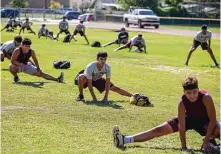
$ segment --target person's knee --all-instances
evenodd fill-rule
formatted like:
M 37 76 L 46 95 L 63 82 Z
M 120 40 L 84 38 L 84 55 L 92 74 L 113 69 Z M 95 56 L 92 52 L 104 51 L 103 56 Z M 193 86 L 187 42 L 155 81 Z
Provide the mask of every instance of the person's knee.
M 87 83 L 85 82 L 87 81 L 85 76 L 82 74 L 80 74 L 78 79 L 78 83 L 81 84 Z
M 12 65 L 9 66 L 9 71 L 13 73 L 16 73 L 17 71 L 17 67 Z

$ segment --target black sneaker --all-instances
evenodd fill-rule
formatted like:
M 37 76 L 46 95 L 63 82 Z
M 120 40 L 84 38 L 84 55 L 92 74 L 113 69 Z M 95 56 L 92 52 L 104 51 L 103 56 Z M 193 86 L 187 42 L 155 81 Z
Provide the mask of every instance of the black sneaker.
M 214 154 L 220 154 L 220 148 L 218 144 L 217 144 L 215 139 L 214 138 L 210 138 L 209 145 L 209 150 L 208 151 L 204 151 L 205 154 L 209 153 Z M 203 140 L 204 142 L 204 137 Z
M 79 94 L 77 98 L 76 97 L 76 101 L 84 101 L 84 95 Z
M 59 83 L 63 83 L 64 77 L 64 73 L 62 71 L 59 77 L 58 76 L 58 81 Z
M 14 77 L 14 82 L 16 83 L 20 80 L 18 76 Z

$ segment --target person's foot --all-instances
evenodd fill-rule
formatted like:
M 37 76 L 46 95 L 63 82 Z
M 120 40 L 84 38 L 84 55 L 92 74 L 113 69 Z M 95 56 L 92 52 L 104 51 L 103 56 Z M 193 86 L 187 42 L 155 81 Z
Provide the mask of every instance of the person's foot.
M 188 63 L 183 64 L 187 66 L 188 66 Z
M 119 50 L 117 49 L 112 50 L 115 52 L 116 52 Z
M 16 83 L 20 80 L 18 76 L 15 76 L 14 79 L 15 84 Z
M 220 68 L 219 64 L 216 64 L 215 67 Z
M 210 138 L 209 145 L 209 151 L 212 153 L 216 154 L 217 152 L 217 154 L 220 153 L 220 148 L 218 144 L 217 144 L 215 139 L 214 138 Z M 204 139 L 203 137 L 203 143 L 204 141 L 205 137 Z
M 84 95 L 81 94 L 80 93 L 76 99 L 76 101 L 84 101 Z
M 64 73 L 62 71 L 59 77 L 58 76 L 58 81 L 59 83 L 63 83 L 64 79 Z
M 1 58 L 1 62 L 4 62 L 4 58 Z
M 115 147 L 120 148 L 124 145 L 124 137 L 120 131 L 118 126 L 114 126 L 113 129 L 113 140 L 114 138 L 113 142 Z

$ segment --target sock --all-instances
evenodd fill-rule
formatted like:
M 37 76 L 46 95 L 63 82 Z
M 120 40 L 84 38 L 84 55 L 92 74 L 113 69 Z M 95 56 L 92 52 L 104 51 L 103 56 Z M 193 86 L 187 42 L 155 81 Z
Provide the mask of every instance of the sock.
M 130 136 L 125 136 L 124 139 L 124 143 L 129 143 L 134 142 L 134 137 Z

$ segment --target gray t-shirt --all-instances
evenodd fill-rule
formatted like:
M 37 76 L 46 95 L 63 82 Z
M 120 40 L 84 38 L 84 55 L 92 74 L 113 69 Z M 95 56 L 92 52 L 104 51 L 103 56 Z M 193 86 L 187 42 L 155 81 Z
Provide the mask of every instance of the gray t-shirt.
M 208 42 L 206 41 L 211 40 L 212 36 L 212 32 L 207 30 L 205 35 L 204 33 L 203 35 L 202 31 L 198 31 L 195 37 L 194 38 L 195 40 L 200 42 L 203 43 Z
M 1 51 L 5 50 L 8 54 L 12 54 L 16 47 L 14 41 L 9 41 L 5 42 L 0 48 L 0 52 Z
M 93 63 L 88 64 L 84 72 L 84 76 L 85 75 L 87 79 L 92 79 L 93 81 L 100 80 L 98 79 L 102 78 L 103 75 L 106 74 L 106 78 L 110 78 L 111 74 L 111 72 L 110 65 L 109 65 L 105 63 L 101 70 L 98 70 L 96 62 L 91 62 Z

